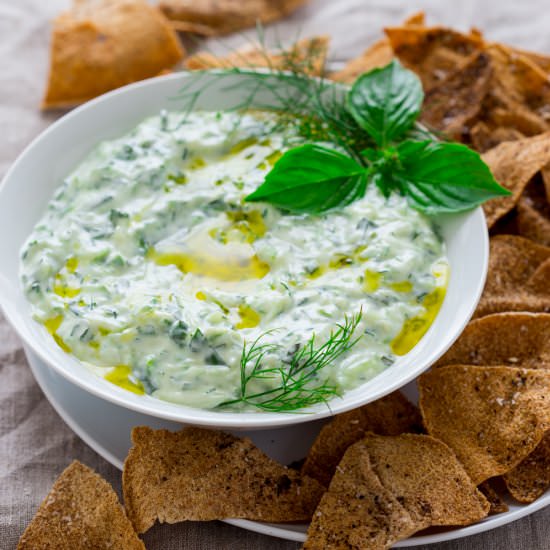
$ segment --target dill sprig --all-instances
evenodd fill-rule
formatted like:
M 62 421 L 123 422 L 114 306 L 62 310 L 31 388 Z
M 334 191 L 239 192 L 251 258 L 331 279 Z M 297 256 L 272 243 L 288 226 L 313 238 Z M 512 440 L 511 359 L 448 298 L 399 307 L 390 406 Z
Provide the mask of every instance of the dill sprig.
M 271 62 L 270 54 L 264 43 L 263 36 L 259 33 L 261 50 L 267 67 L 261 68 L 248 66 L 245 58 L 238 60 L 240 66 L 222 69 L 196 71 L 194 80 L 182 89 L 178 95 L 183 104 L 183 112 L 187 114 L 197 107 L 197 101 L 212 84 L 212 78 L 221 81 L 230 81 L 235 74 L 240 76 L 237 81 L 222 88 L 223 92 L 229 94 L 238 90 L 241 99 L 225 110 L 243 112 L 253 109 L 275 112 L 278 116 L 278 122 L 274 131 L 286 128 L 290 125 L 296 128 L 299 136 L 306 142 L 329 142 L 337 145 L 358 162 L 365 164 L 360 152 L 373 145 L 373 141 L 350 114 L 345 103 L 346 86 L 327 79 L 324 75 L 316 78 L 311 76 L 316 62 L 321 54 L 314 42 L 306 54 L 293 49 L 286 50 L 282 48 L 277 53 L 277 61 L 276 65 Z
M 238 398 L 224 402 L 220 406 L 243 404 L 271 412 L 287 412 L 305 408 L 321 402 L 326 403 L 329 399 L 341 394 L 338 386 L 330 382 L 328 376 L 323 376 L 323 369 L 331 364 L 355 345 L 360 338 L 352 338 L 362 316 L 361 311 L 357 315 L 346 317 L 343 324 L 338 324 L 324 343 L 317 348 L 315 335 L 295 351 L 284 365 L 275 367 L 265 366 L 264 360 L 266 356 L 280 350 L 282 346 L 272 343 L 262 343 L 263 339 L 274 331 L 269 331 L 259 336 L 250 346 L 244 345 L 240 362 L 240 394 Z M 267 379 L 281 381 L 277 387 L 257 392 L 250 389 L 252 382 Z

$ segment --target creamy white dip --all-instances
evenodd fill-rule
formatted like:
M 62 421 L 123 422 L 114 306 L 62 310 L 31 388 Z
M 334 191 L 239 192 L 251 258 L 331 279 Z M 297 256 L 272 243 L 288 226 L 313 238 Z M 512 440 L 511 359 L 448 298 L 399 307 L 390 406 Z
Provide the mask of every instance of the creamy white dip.
M 345 317 L 363 312 L 354 336 L 360 339 L 353 348 L 323 370 L 323 377 L 344 391 L 362 384 L 393 363 L 396 355 L 407 353 L 432 323 L 445 294 L 446 268 L 444 244 L 428 219 L 412 209 L 396 193 L 386 199 L 371 185 L 363 199 L 321 216 L 290 215 L 266 204 L 243 202 L 243 198 L 258 187 L 281 153 L 300 140 L 291 128 L 282 129 L 275 115 L 261 113 L 195 112 L 184 119 L 180 113 L 165 113 L 147 120 L 120 139 L 101 143 L 61 185 L 24 247 L 22 257 L 22 283 L 36 319 L 50 331 L 58 345 L 113 382 L 129 390 L 193 407 L 212 408 L 239 396 L 240 362 L 243 346 L 269 331 L 262 341 L 280 344 L 280 351 L 264 359 L 279 365 L 314 335 L 321 344 Z M 280 385 L 278 378 L 259 382 L 259 388 Z

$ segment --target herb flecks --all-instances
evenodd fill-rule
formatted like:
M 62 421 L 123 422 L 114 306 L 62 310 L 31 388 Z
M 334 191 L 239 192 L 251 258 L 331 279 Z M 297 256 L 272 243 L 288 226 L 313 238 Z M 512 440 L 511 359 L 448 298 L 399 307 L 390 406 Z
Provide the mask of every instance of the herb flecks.
M 329 399 L 340 395 L 340 390 L 322 370 L 329 366 L 354 346 L 360 338 L 352 338 L 362 316 L 361 312 L 345 319 L 343 324 L 339 324 L 331 333 L 326 342 L 316 348 L 315 334 L 303 345 L 293 352 L 287 364 L 275 367 L 266 366 L 265 357 L 280 350 L 280 345 L 262 342 L 271 332 L 262 334 L 250 346 L 244 345 L 240 362 L 240 396 L 236 399 L 224 402 L 220 407 L 242 404 L 270 412 L 292 412 L 320 403 L 326 403 Z M 281 383 L 277 387 L 258 392 L 251 390 L 252 383 L 264 379 L 274 379 Z

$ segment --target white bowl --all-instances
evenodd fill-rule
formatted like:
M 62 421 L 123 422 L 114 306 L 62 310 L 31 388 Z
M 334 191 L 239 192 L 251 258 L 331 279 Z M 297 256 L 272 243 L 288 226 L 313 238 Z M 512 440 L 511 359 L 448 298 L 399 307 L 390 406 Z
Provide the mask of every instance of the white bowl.
M 19 279 L 20 249 L 45 209 L 55 189 L 98 142 L 121 136 L 148 116 L 156 114 L 162 109 L 177 109 L 183 102 L 176 97 L 184 85 L 210 86 L 198 99 L 195 108 L 215 110 L 232 108 L 242 102 L 247 90 L 237 85 L 247 76 L 235 75 L 222 80 L 215 74 L 178 73 L 133 84 L 102 96 L 69 113 L 51 126 L 30 144 L 7 173 L 0 190 L 0 304 L 6 317 L 23 340 L 46 364 L 74 384 L 104 399 L 125 407 L 157 417 L 189 424 L 236 429 L 251 429 L 282 426 L 314 420 L 351 409 L 377 399 L 406 384 L 428 368 L 448 349 L 461 332 L 473 313 L 485 283 L 488 255 L 488 238 L 485 220 L 481 208 L 462 214 L 445 216 L 438 220 L 446 245 L 451 271 L 447 294 L 437 318 L 427 333 L 414 349 L 367 383 L 330 402 L 330 409 L 322 404 L 300 413 L 259 413 L 218 412 L 191 408 L 128 392 L 96 376 L 76 359 L 61 350 L 42 326 L 32 319 L 30 306 L 23 294 Z M 269 98 L 264 90 L 257 99 L 259 104 Z

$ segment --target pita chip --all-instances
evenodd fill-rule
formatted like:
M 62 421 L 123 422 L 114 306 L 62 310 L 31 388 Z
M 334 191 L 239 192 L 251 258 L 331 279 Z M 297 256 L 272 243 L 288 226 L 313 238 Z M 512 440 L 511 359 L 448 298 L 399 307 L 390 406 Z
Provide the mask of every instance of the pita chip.
M 535 368 L 545 368 L 550 370 L 550 314 L 516 313 L 507 312 L 490 315 L 471 321 L 453 345 L 436 363 L 436 367 L 452 364 L 465 364 L 490 366 L 495 365 L 506 365 L 514 367 Z
M 426 93 L 421 121 L 430 127 L 443 132 L 447 135 L 461 141 L 468 132 L 469 123 L 479 114 L 482 103 L 490 88 L 492 73 L 492 68 L 489 57 L 484 52 L 476 52 L 459 68 L 450 74 L 440 83 L 432 88 Z
M 71 10 L 60 15 L 54 22 L 51 47 L 49 79 L 42 105 L 43 109 L 71 107 L 121 86 L 157 75 L 176 64 L 183 56 L 183 50 L 176 35 L 160 12 L 144 0 L 97 0 L 88 2 L 78 2 Z
M 477 33 L 463 34 L 443 27 L 404 26 L 386 28 L 385 32 L 395 54 L 406 67 L 417 73 L 421 80 L 425 91 L 429 91 L 433 87 L 441 82 L 449 75 L 455 71 L 473 54 L 482 48 L 483 40 Z
M 229 518 L 243 518 L 271 522 L 307 521 L 311 518 L 324 490 L 318 482 L 280 464 L 268 457 L 246 438 L 239 438 L 222 432 L 197 428 L 186 428 L 176 433 L 165 430 L 153 430 L 147 427 L 136 427 L 132 432 L 133 446 L 124 464 L 123 477 L 123 491 L 126 510 L 137 532 L 142 533 L 148 530 L 157 520 L 162 523 L 173 523 L 190 520 L 201 521 Z
M 327 491 L 323 496 L 319 505 L 314 514 L 308 530 L 304 550 L 346 549 L 351 550 L 362 550 L 366 548 L 374 550 L 381 550 L 389 548 L 396 542 L 412 535 L 418 529 L 412 517 L 391 492 L 384 488 L 371 467 L 368 450 L 361 440 L 348 448 L 340 463 Z
M 514 208 L 528 183 L 540 170 L 550 162 L 550 131 L 540 135 L 511 142 L 502 143 L 482 155 L 483 160 L 487 163 L 497 181 L 512 192 L 511 196 L 502 197 L 490 200 L 483 205 L 489 228 L 493 226 L 497 220 Z
M 231 33 L 253 26 L 259 23 L 269 23 L 285 17 L 306 3 L 307 0 L 217 0 L 161 0 L 159 7 L 177 30 L 209 36 L 215 36 Z
M 517 311 L 546 312 L 550 311 L 550 288 L 548 284 L 548 278 L 550 274 L 550 248 L 536 244 L 529 240 L 519 236 L 509 235 L 496 235 L 490 239 L 490 247 L 488 275 L 483 293 L 473 317 L 482 317 L 493 313 Z
M 466 365 L 450 365 L 426 372 L 419 378 L 420 406 L 426 428 L 429 434 L 447 444 L 455 453 L 474 483 L 479 484 L 492 477 L 504 474 L 513 469 L 535 450 L 550 427 L 550 371 L 543 369 L 529 369 L 500 366 L 483 367 Z
M 80 548 L 131 550 L 145 550 L 145 546 L 138 537 L 118 500 L 117 496 L 111 486 L 101 477 L 76 460 L 58 478 L 33 519 L 21 537 L 17 549 L 22 550 L 54 549 L 59 550 L 73 550 Z

